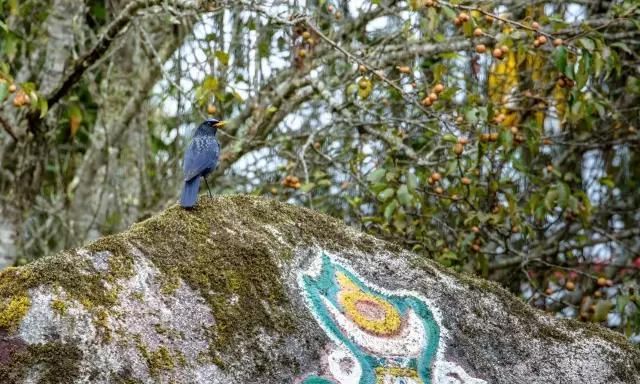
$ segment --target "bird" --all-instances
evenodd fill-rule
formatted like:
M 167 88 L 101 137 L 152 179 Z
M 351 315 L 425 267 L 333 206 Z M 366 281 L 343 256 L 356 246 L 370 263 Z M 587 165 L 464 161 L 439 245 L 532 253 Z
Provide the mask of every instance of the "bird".
M 225 122 L 214 119 L 208 119 L 201 123 L 197 128 L 190 144 L 185 153 L 183 162 L 184 184 L 180 200 L 180 206 L 187 209 L 193 208 L 196 203 L 200 184 L 200 177 L 204 178 L 210 197 L 212 196 L 206 177 L 210 173 L 217 168 L 220 150 L 220 146 L 216 136 L 218 128 L 224 125 Z

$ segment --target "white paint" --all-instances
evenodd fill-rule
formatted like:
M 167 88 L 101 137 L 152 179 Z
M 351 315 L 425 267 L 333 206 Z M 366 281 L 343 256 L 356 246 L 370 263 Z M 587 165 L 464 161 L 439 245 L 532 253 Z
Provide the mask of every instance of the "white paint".
M 463 368 L 453 362 L 446 361 L 445 358 L 446 341 L 448 336 L 448 331 L 442 324 L 442 314 L 433 301 L 426 298 L 417 292 L 403 289 L 391 291 L 378 286 L 365 279 L 350 267 L 348 263 L 343 259 L 324 251 L 324 254 L 330 257 L 332 261 L 338 264 L 358 279 L 365 282 L 369 288 L 388 296 L 415 297 L 425 303 L 431 312 L 434 320 L 438 325 L 440 332 L 440 338 L 434 362 L 434 372 L 432 376 L 434 384 L 448 384 L 452 383 L 461 384 L 486 384 L 485 380 L 473 378 L 466 373 Z M 317 279 L 322 269 L 322 252 L 320 252 L 306 271 L 300 271 L 298 274 L 298 283 L 300 287 L 304 286 L 303 276 L 307 275 Z M 319 325 L 331 340 L 339 347 L 346 349 L 341 340 L 337 337 L 326 327 L 313 310 L 313 305 L 305 296 L 305 304 L 316 320 Z M 463 381 L 458 380 L 455 375 L 459 376 Z M 452 279 L 448 278 L 448 283 L 452 283 Z M 452 377 L 458 381 L 451 381 Z M 456 284 L 451 284 L 452 288 Z M 446 278 L 443 274 L 441 277 Z
M 375 355 L 382 357 L 393 357 L 397 356 L 406 357 L 418 357 L 425 344 L 426 335 L 422 320 L 415 313 L 412 309 L 409 310 L 406 323 L 397 335 L 387 336 L 377 336 L 366 332 L 340 312 L 329 300 L 323 297 L 324 304 L 328 309 L 336 323 L 356 344 Z
M 362 368 L 356 357 L 347 349 L 340 345 L 337 345 L 330 353 L 328 357 L 328 363 L 329 369 L 333 377 L 337 380 L 339 384 L 358 384 L 362 375 Z M 345 369 L 345 360 L 350 362 L 353 364 L 347 369 Z

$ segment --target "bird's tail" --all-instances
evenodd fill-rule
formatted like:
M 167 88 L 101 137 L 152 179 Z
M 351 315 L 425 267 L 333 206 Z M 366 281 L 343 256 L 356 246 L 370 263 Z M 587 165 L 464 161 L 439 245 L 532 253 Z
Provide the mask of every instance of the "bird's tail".
M 200 177 L 197 177 L 185 182 L 182 193 L 180 201 L 180 205 L 185 208 L 190 208 L 194 206 L 196 202 L 198 196 L 200 181 Z

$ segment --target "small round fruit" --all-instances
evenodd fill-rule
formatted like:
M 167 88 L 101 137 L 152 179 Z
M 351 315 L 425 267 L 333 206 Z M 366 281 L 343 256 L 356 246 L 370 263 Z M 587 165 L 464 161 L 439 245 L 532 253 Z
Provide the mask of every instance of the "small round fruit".
M 461 12 L 458 16 L 458 17 L 462 22 L 466 22 L 470 20 L 470 18 L 468 14 L 464 12 Z
M 454 20 L 454 24 L 456 27 L 460 27 L 463 23 L 462 20 L 458 17 L 457 16 Z
M 307 53 L 305 49 L 300 49 L 298 52 L 298 56 L 301 58 L 305 58 L 307 54 Z
M 207 107 L 207 113 L 211 115 L 215 114 L 217 111 L 217 109 L 215 105 L 211 104 L 210 103 Z
M 472 244 L 472 250 L 475 252 L 479 252 L 481 248 L 479 244 Z
M 438 98 L 438 97 L 436 93 L 435 92 L 431 92 L 428 96 L 432 101 L 433 102 L 439 99 Z
M 483 44 L 477 44 L 475 48 L 476 52 L 481 54 L 486 52 L 486 46 Z
M 464 152 L 464 148 L 463 144 L 459 143 L 455 143 L 453 147 L 453 152 L 458 156 L 459 156 Z
M 494 120 L 495 120 L 496 123 L 502 123 L 506 118 L 505 114 L 503 113 L 501 113 L 497 115 Z
M 540 29 L 540 25 L 539 23 L 534 21 L 531 25 L 531 29 L 532 28 L 536 30 Z
M 308 40 L 311 36 L 311 35 L 309 31 L 304 31 L 302 34 L 302 36 L 304 40 Z
M 556 81 L 556 85 L 561 88 L 563 88 L 567 85 L 565 79 L 561 77 Z
M 339 20 L 342 18 L 342 12 L 339 12 L 339 11 L 335 13 L 335 17 L 338 21 Z
M 607 279 L 604 277 L 599 277 L 597 280 L 597 285 L 602 286 L 608 285 L 607 284 Z
M 463 145 L 465 145 L 469 143 L 469 139 L 466 137 L 459 137 L 458 139 L 458 143 L 459 143 Z
M 367 68 L 363 65 L 359 65 L 358 69 L 361 73 L 365 73 L 367 70 Z
M 442 178 L 441 174 L 437 172 L 433 172 L 431 175 L 431 178 L 436 182 L 440 181 Z
M 464 185 L 470 185 L 472 181 L 471 180 L 470 178 L 466 177 L 462 177 L 461 179 L 461 183 Z
M 501 50 L 503 54 L 505 54 L 509 52 L 509 47 L 507 45 L 503 45 L 500 47 L 500 51 Z
M 489 141 L 495 142 L 495 140 L 496 142 L 498 138 L 498 134 L 497 132 L 494 132 L 490 133 L 490 136 Z
M 445 87 L 441 84 L 439 83 L 434 86 L 433 91 L 437 94 L 443 92 Z
M 12 85 L 9 85 L 8 90 L 10 93 L 14 93 L 17 89 L 17 86 L 15 84 L 10 84 Z
M 272 194 L 275 194 L 273 195 L 277 194 L 278 190 L 275 188 L 271 188 L 271 190 L 270 190 Z
M 563 40 L 560 38 L 555 38 L 553 41 L 553 45 L 557 47 L 563 44 Z
M 407 74 L 411 73 L 411 68 L 408 66 L 396 66 L 397 70 L 402 73 Z
M 481 37 L 483 34 L 483 30 L 480 28 L 475 28 L 473 32 L 473 35 L 476 37 Z
M 492 53 L 493 57 L 497 59 L 502 59 L 503 57 L 503 51 L 499 48 L 495 48 Z
M 441 187 L 436 187 L 435 189 L 435 193 L 438 194 L 443 194 L 444 192 L 443 188 Z
M 432 105 L 433 103 L 433 102 L 430 97 L 426 96 L 421 102 L 422 105 L 427 106 L 427 107 Z
M 327 6 L 327 11 L 331 13 L 335 10 L 334 9 L 333 4 L 332 6 L 331 4 Z
M 547 37 L 543 35 L 542 35 L 538 37 L 538 40 L 540 44 L 541 45 L 545 44 L 547 41 Z
M 490 140 L 490 134 L 488 133 L 482 133 L 480 136 L 480 140 L 484 142 L 486 142 Z
M 541 45 L 539 40 L 536 38 L 534 41 L 534 47 L 536 47 L 536 48 L 540 46 Z
M 481 232 L 480 231 L 480 228 L 476 226 L 474 226 L 471 228 L 472 232 L 477 233 Z
M 546 166 L 546 170 L 549 172 L 553 172 L 554 168 L 553 165 L 550 164 Z
M 575 289 L 575 283 L 571 282 L 573 281 L 569 281 L 565 284 L 565 288 L 570 291 L 576 290 Z
M 517 127 L 513 126 L 510 129 L 511 133 L 514 135 L 518 133 L 519 132 Z
M 458 116 L 455 121 L 458 124 L 463 124 L 464 122 L 464 118 L 462 116 Z

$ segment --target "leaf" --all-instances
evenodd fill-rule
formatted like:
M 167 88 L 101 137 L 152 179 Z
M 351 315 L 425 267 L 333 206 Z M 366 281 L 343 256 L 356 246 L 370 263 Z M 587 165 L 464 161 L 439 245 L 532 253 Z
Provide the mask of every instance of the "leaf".
M 0 81 L 0 103 L 3 102 L 6 98 L 8 94 L 8 83 L 5 81 Z
M 386 188 L 386 189 L 379 193 L 377 197 L 381 202 L 385 202 L 391 198 L 393 197 L 394 193 L 395 192 L 393 188 Z
M 376 183 L 380 181 L 385 176 L 386 172 L 387 171 L 383 168 L 379 168 L 367 175 L 366 180 L 371 183 Z
M 398 202 L 394 199 L 386 206 L 384 212 L 384 216 L 387 221 L 390 221 L 392 217 L 393 213 L 394 213 L 398 206 Z
M 409 192 L 414 192 L 416 189 L 418 185 L 418 180 L 414 173 L 410 173 L 408 174 L 407 175 L 407 185 Z
M 584 37 L 586 38 L 580 38 L 579 41 L 584 48 L 589 51 L 593 51 L 595 48 L 595 43 L 591 39 Z
M 299 190 L 304 193 L 308 193 L 310 191 L 315 187 L 315 183 L 311 182 L 310 182 L 302 185 Z
M 544 204 L 547 209 L 547 210 L 551 211 L 553 209 L 558 198 L 558 190 L 554 188 L 551 188 L 547 193 L 545 197 Z
M 457 139 L 458 140 L 456 136 L 452 134 L 445 134 L 442 139 L 443 139 L 443 141 L 454 143 L 457 143 Z
M 555 49 L 553 53 L 553 60 L 554 64 L 558 70 L 562 73 L 564 73 L 566 69 L 567 65 L 567 51 L 566 47 L 562 46 L 560 46 Z
M 40 109 L 40 118 L 44 118 L 48 111 L 48 103 L 46 99 L 45 98 L 41 98 L 38 102 L 38 105 Z
M 214 55 L 222 64 L 226 66 L 229 62 L 229 54 L 223 51 L 217 50 L 219 51 L 215 51 Z
M 455 19 L 457 15 L 455 11 L 451 8 L 447 6 L 442 6 L 441 9 L 445 15 L 447 17 L 453 20 L 454 19 Z
M 408 188 L 406 184 L 402 184 L 398 189 L 396 193 L 399 202 L 404 205 L 408 205 L 412 203 L 412 197 L 408 190 Z
M 608 177 L 603 177 L 599 179 L 600 184 L 601 184 L 608 187 L 609 188 L 613 189 L 615 186 L 615 181 L 612 179 Z
M 76 105 L 72 105 L 69 109 L 69 123 L 70 133 L 71 137 L 75 137 L 77 132 L 80 127 L 82 120 L 82 112 L 80 108 Z
M 558 185 L 558 201 L 559 205 L 562 209 L 566 207 L 570 197 L 571 193 L 569 185 L 561 181 Z
M 278 108 L 274 106 L 271 106 L 266 109 L 267 114 L 272 114 L 276 112 L 277 110 L 278 112 Z

